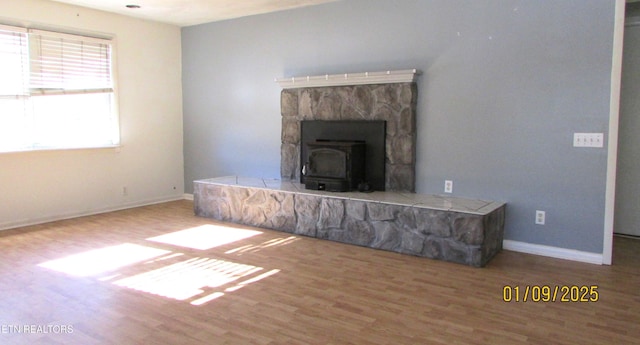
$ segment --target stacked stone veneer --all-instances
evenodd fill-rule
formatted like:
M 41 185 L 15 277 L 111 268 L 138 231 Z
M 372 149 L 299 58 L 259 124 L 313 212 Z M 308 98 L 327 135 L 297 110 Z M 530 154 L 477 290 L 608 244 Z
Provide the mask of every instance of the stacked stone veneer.
M 237 223 L 374 248 L 454 262 L 479 267 L 484 266 L 502 247 L 505 208 L 504 204 L 483 215 L 425 208 L 416 206 L 390 204 L 382 202 L 364 201 L 325 195 L 318 195 L 240 186 L 199 183 L 194 184 L 194 206 L 196 215 Z
M 416 115 L 417 87 L 415 83 L 391 83 L 389 84 L 345 86 L 286 89 L 281 92 L 281 112 L 282 116 L 281 175 L 283 179 L 300 180 L 300 120 L 387 120 L 386 135 L 386 143 L 385 190 L 390 191 L 415 191 L 415 165 Z

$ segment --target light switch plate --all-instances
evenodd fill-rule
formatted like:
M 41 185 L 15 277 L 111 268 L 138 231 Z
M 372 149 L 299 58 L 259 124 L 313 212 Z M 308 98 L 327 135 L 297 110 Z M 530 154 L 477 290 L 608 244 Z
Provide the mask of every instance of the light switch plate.
M 573 147 L 581 147 L 602 148 L 604 145 L 604 133 L 574 133 L 573 142 Z

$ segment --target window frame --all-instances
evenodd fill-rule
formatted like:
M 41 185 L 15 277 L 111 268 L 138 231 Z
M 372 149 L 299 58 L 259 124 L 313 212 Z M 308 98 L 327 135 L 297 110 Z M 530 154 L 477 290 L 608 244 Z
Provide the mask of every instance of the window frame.
M 15 141 L 15 145 L 0 146 L 0 154 L 20 152 L 43 151 L 74 150 L 121 148 L 121 137 L 118 87 L 117 76 L 117 40 L 114 36 L 65 31 L 56 29 L 39 27 L 25 27 L 3 23 L 0 23 L 1 30 L 25 34 L 27 38 L 26 45 L 26 64 L 28 68 L 23 83 L 23 90 L 26 82 L 26 94 L 15 95 L 15 99 L 22 99 L 25 105 L 22 115 L 25 122 L 25 132 L 27 137 L 24 142 Z M 43 34 L 55 37 L 64 37 L 85 42 L 99 42 L 107 45 L 109 50 L 107 58 L 110 70 L 108 77 L 111 81 L 110 88 L 101 88 L 95 89 L 91 88 L 70 90 L 67 92 L 63 89 L 51 92 L 31 87 L 31 73 L 30 69 L 32 64 L 31 39 L 30 35 L 38 35 Z M 107 111 L 100 119 L 104 121 L 109 128 L 104 129 L 104 141 L 77 140 L 73 142 L 66 142 L 62 145 L 58 142 L 41 144 L 35 134 L 38 126 L 35 119 L 34 109 L 36 106 L 34 100 L 40 97 L 84 95 L 97 93 L 109 95 L 109 99 L 102 109 Z M 10 93 L 0 98 L 13 98 Z

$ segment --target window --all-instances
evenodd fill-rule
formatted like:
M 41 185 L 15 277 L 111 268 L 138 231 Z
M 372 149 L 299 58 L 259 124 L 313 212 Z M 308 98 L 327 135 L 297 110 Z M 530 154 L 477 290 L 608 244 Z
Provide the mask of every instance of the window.
M 113 43 L 109 40 L 38 30 L 32 30 L 0 25 L 0 152 L 48 149 L 104 147 L 119 145 L 119 135 L 112 68 Z

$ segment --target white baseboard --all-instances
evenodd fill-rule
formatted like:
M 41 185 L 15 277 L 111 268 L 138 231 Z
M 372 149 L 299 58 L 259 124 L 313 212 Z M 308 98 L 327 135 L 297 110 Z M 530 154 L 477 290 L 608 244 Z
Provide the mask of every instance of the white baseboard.
M 0 231 L 52 222 L 75 218 L 111 212 L 144 206 L 168 202 L 180 200 L 184 200 L 186 196 L 170 196 L 144 200 L 125 204 L 98 209 L 80 212 L 74 212 L 31 219 L 27 220 L 10 222 L 4 223 L 0 223 Z
M 193 194 L 189 194 L 185 193 L 183 196 L 184 200 L 187 200 L 194 201 L 194 196 Z
M 503 249 L 511 251 L 519 252 L 550 257 L 588 263 L 602 265 L 603 263 L 603 255 L 600 253 L 594 253 L 581 251 L 570 249 L 549 246 L 516 241 L 508 240 L 503 240 Z

